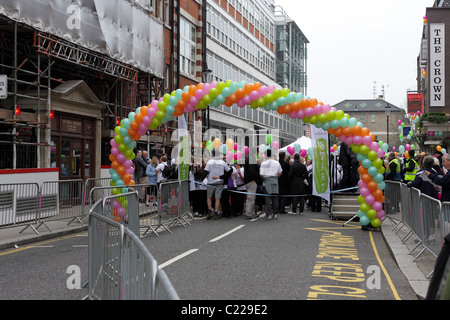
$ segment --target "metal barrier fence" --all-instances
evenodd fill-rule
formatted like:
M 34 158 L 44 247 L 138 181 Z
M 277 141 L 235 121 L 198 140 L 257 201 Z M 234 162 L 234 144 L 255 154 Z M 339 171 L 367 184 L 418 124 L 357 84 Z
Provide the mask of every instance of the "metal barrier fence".
M 413 261 L 416 261 L 421 254 L 426 250 L 437 257 L 444 243 L 444 238 L 450 231 L 450 202 L 443 202 L 422 193 L 417 188 L 410 188 L 406 185 L 400 182 L 390 181 L 386 181 L 385 197 L 386 199 L 385 204 L 386 218 L 393 220 L 392 214 L 399 213 L 400 217 L 395 223 L 394 229 L 398 233 L 401 228 L 405 226 L 409 228 L 409 232 L 401 239 L 404 244 L 413 234 L 418 242 L 409 252 L 411 254 L 421 245 L 423 246 L 421 251 L 414 257 Z M 427 277 L 431 276 L 431 272 Z
M 163 270 L 158 270 L 157 263 L 148 250 L 136 234 L 122 224 L 114 220 L 103 211 L 108 199 L 96 201 L 89 214 L 89 299 L 121 300 L 139 299 L 160 300 L 179 300 L 178 295 Z M 120 196 L 124 197 L 137 196 L 137 193 L 131 193 Z

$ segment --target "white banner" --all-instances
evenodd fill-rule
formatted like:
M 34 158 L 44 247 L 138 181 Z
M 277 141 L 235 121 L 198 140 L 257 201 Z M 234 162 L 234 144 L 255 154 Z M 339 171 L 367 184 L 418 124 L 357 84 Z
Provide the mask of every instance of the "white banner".
M 311 140 L 313 151 L 313 180 L 313 195 L 321 197 L 329 202 L 330 200 L 330 186 L 329 163 L 328 133 L 322 129 L 316 127 L 311 125 L 310 127 L 311 133 Z
M 429 73 L 430 103 L 431 107 L 445 107 L 445 30 L 445 24 L 440 23 L 438 24 L 430 24 L 430 33 L 429 37 L 430 45 L 430 56 Z

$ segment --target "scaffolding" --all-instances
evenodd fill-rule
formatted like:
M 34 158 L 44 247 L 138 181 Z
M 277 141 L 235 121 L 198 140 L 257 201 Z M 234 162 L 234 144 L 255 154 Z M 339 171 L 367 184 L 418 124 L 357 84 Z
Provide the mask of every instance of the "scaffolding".
M 149 104 L 151 100 L 161 97 L 164 91 L 164 79 L 121 62 L 110 57 L 23 24 L 0 15 L 0 74 L 6 74 L 8 81 L 8 98 L 0 101 L 0 169 L 40 168 L 42 164 L 48 163 L 50 158 L 50 141 L 51 137 L 50 118 L 51 98 L 54 87 L 74 79 L 85 81 L 103 105 L 102 118 L 103 137 L 110 140 L 110 133 L 115 127 L 117 117 L 123 118 L 140 106 Z M 19 99 L 22 101 L 21 116 L 17 116 L 14 111 Z M 33 133 L 24 138 L 23 132 Z M 48 161 L 41 161 L 42 156 L 46 157 Z M 17 154 L 21 154 L 19 163 Z M 47 148 L 47 153 L 40 149 Z M 106 154 L 107 150 L 103 150 L 102 155 Z

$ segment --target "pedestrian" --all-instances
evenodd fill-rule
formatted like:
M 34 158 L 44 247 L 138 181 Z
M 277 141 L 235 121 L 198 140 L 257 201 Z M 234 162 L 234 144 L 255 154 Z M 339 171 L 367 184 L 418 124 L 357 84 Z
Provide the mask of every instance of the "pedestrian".
M 278 199 L 279 188 L 278 183 L 278 177 L 280 177 L 282 173 L 282 169 L 280 163 L 273 158 L 270 148 L 266 152 L 266 159 L 261 163 L 260 170 L 260 175 L 263 180 L 263 192 L 266 196 L 265 197 L 265 203 L 266 219 L 276 219 L 279 208 Z
M 307 179 L 307 169 L 305 165 L 300 162 L 300 155 L 296 153 L 294 156 L 294 163 L 290 166 L 288 174 L 288 189 L 292 195 L 296 195 L 292 199 L 292 213 L 297 215 L 297 208 L 298 202 L 300 202 L 299 209 L 299 214 L 302 215 L 304 210 L 306 189 L 304 181 Z
M 202 176 L 202 180 L 208 176 L 207 197 L 208 214 L 207 218 L 210 219 L 214 216 L 215 220 L 219 218 L 219 210 L 221 197 L 224 186 L 224 181 L 228 181 L 228 177 L 232 174 L 232 170 L 222 159 L 212 158 L 207 163 Z M 212 207 L 212 200 L 213 196 L 215 199 L 214 210 Z
M 158 186 L 161 182 L 165 182 L 167 179 L 163 176 L 163 172 L 164 170 L 167 166 L 167 159 L 165 155 L 164 155 L 160 157 L 160 161 L 157 167 L 156 168 L 157 178 L 157 182 Z
M 245 156 L 244 171 L 244 182 L 247 194 L 246 196 L 245 209 L 245 214 L 246 218 L 255 218 L 257 215 L 258 209 L 255 204 L 256 196 L 258 185 L 262 185 L 262 181 L 259 172 L 259 166 L 256 159 L 253 155 L 248 154 Z
M 193 163 L 191 163 L 189 170 L 189 199 L 194 217 L 198 216 L 199 214 L 199 194 L 196 181 L 195 176 L 198 170 L 198 166 Z
M 340 183 L 339 185 L 339 189 L 346 189 L 351 187 L 352 185 L 351 172 L 352 172 L 351 161 L 351 151 L 350 153 L 349 148 L 343 141 L 340 146 L 340 150 L 338 163 L 342 166 L 343 172 L 342 178 Z
M 235 191 L 231 192 L 231 204 L 232 216 L 237 216 L 243 214 L 244 208 L 245 195 L 246 189 L 244 181 L 244 167 L 242 167 L 236 163 L 233 167 L 232 177 L 236 186 Z
M 388 164 L 386 169 L 386 173 L 385 180 L 400 181 L 401 181 L 401 173 L 400 175 L 401 170 L 401 166 L 399 160 L 395 157 L 395 153 L 391 152 L 389 155 Z
M 289 182 L 289 171 L 291 166 L 290 165 L 285 159 L 286 155 L 285 152 L 280 152 L 279 155 L 279 162 L 281 166 L 282 170 L 282 174 L 281 175 L 278 179 L 279 191 L 279 212 L 280 214 L 284 214 L 286 213 L 285 209 L 287 198 L 288 197 L 284 196 L 289 194 L 289 190 L 288 186 Z
M 198 171 L 195 175 L 195 179 L 197 182 L 197 189 L 199 201 L 199 216 L 206 216 L 208 212 L 207 201 L 207 184 L 208 180 L 209 179 L 205 178 L 202 180 L 202 177 L 206 164 L 203 160 L 201 166 L 199 166 Z
M 157 178 L 156 167 L 157 167 L 159 163 L 158 159 L 155 155 L 153 158 L 152 156 L 151 162 L 147 165 L 146 174 L 148 178 L 147 184 L 148 182 L 149 186 L 147 187 L 147 191 L 146 206 L 149 206 L 149 201 L 152 196 L 154 200 L 152 205 L 156 205 L 157 193 Z
M 233 167 L 229 166 L 229 169 L 231 169 L 232 173 L 226 176 L 229 176 L 225 179 L 224 177 L 224 184 L 221 196 L 220 198 L 220 202 L 222 209 L 221 217 L 228 219 L 232 217 L 231 201 L 231 197 L 232 191 L 236 189 L 236 185 L 233 178 Z
M 148 179 L 146 175 L 146 170 L 148 165 L 146 161 L 143 159 L 142 154 L 142 150 L 137 150 L 137 152 L 134 160 L 135 168 L 135 183 L 140 185 L 144 185 L 148 183 Z M 139 199 L 140 203 L 145 201 L 146 193 L 146 187 L 142 186 L 140 189 L 139 194 Z
M 437 172 L 433 168 L 435 162 L 435 158 L 431 156 L 425 156 L 422 163 L 423 169 L 419 170 L 416 175 L 413 181 L 410 182 L 406 185 L 409 187 L 413 187 L 420 190 L 421 193 L 429 196 L 433 198 L 438 199 L 438 191 L 435 185 L 426 174 L 427 172 L 430 174 L 437 175 Z M 437 219 L 437 216 L 432 216 L 433 211 L 429 208 L 422 208 L 423 215 L 424 221 L 424 225 L 429 227 L 428 230 L 428 240 L 431 241 L 435 240 L 434 231 L 435 219 Z
M 415 151 L 410 149 L 409 154 L 409 160 L 408 158 L 406 162 L 405 169 L 404 182 L 407 184 L 415 179 L 417 173 L 419 169 L 419 164 L 417 160 L 414 156 L 415 156 Z

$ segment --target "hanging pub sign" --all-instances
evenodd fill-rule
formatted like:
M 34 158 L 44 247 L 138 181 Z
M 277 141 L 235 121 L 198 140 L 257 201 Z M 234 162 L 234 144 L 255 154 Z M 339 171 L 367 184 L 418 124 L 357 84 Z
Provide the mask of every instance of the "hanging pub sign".
M 408 93 L 407 96 L 407 113 L 410 114 L 416 114 L 419 110 L 422 115 L 423 111 L 423 94 L 421 93 Z
M 441 23 L 436 23 L 434 24 L 430 24 L 430 70 L 429 74 L 430 102 L 430 107 L 445 107 L 445 32 L 444 34 L 445 24 Z

